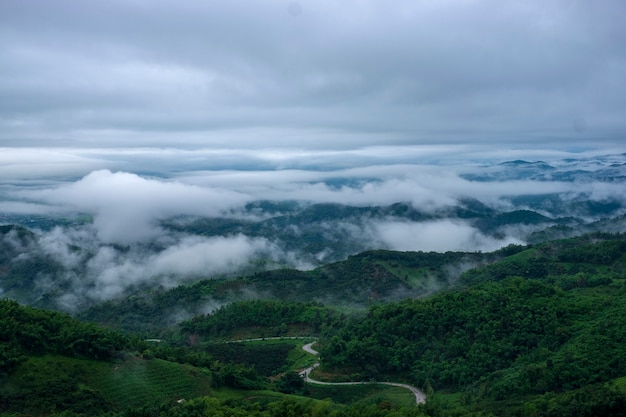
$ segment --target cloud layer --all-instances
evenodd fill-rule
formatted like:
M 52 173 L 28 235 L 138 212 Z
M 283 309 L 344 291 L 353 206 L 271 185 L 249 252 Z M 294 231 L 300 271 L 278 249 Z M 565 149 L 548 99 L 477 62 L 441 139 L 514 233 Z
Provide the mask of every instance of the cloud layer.
M 55 189 L 22 192 L 24 197 L 37 199 L 45 203 L 63 206 L 75 211 L 94 214 L 94 225 L 98 231 L 98 236 L 103 242 L 126 244 L 156 238 L 160 230 L 152 223 L 156 220 L 176 215 L 193 215 L 213 217 L 234 206 L 239 206 L 250 198 L 237 192 L 171 182 L 146 179 L 134 174 L 103 170 L 93 172 L 78 181 L 62 185 Z
M 524 244 L 520 239 L 510 236 L 500 239 L 486 236 L 470 225 L 457 220 L 440 220 L 415 223 L 395 221 L 383 222 L 375 224 L 376 233 L 384 244 L 391 249 L 401 251 L 433 251 L 437 252 L 454 251 L 493 251 L 509 244 Z
M 518 143 L 557 147 L 603 146 L 615 144 L 625 133 L 626 61 L 624 17 L 626 6 L 622 1 L 591 2 L 556 0 L 505 2 L 495 0 L 428 2 L 397 0 L 383 3 L 366 0 L 301 2 L 224 0 L 210 1 L 74 1 L 37 2 L 27 1 L 0 3 L 0 146 L 152 146 L 189 147 L 348 149 L 364 146 L 457 143 L 487 143 L 502 146 Z
M 168 288 L 193 280 L 224 276 L 240 273 L 257 257 L 280 261 L 284 254 L 265 239 L 261 238 L 252 239 L 242 235 L 206 238 L 195 236 L 169 237 L 169 245 L 160 250 L 144 245 L 135 245 L 124 248 L 103 244 L 91 234 L 89 228 L 69 229 L 57 228 L 42 235 L 38 248 L 33 248 L 33 254 L 40 250 L 49 255 L 63 266 L 63 270 L 54 278 L 46 276 L 39 278 L 39 287 L 47 285 L 52 289 L 61 287 L 65 289 L 58 299 L 60 306 L 69 310 L 75 310 L 94 302 L 118 297 L 140 289 L 163 287 Z M 75 245 L 83 245 L 78 252 Z
M 622 180 L 626 177 L 626 154 L 614 154 L 554 152 L 542 163 L 492 161 L 483 166 L 490 155 L 474 151 L 476 159 L 457 164 L 459 156 L 448 147 L 406 148 L 385 147 L 346 151 L 239 151 L 127 150 L 123 153 L 101 150 L 75 150 L 62 153 L 48 148 L 56 158 L 37 164 L 40 155 L 13 149 L 7 154 L 21 156 L 0 183 L 0 224 L 51 219 L 62 226 L 38 230 L 39 242 L 21 249 L 20 260 L 43 253 L 60 266 L 60 272 L 39 271 L 32 277 L 39 292 L 56 294 L 59 304 L 70 311 L 91 302 L 118 297 L 138 289 L 159 286 L 170 287 L 190 280 L 250 272 L 256 268 L 293 267 L 305 269 L 368 249 L 439 251 L 491 251 L 512 243 L 523 243 L 526 235 L 554 223 L 498 225 L 493 214 L 481 219 L 497 225 L 489 229 L 459 214 L 470 205 L 499 212 L 530 208 L 556 221 L 556 217 L 577 216 L 580 222 L 591 222 L 601 217 L 586 208 L 594 205 L 616 217 L 625 213 L 626 201 Z M 119 170 L 97 169 L 77 177 L 78 173 L 104 161 L 119 168 L 135 168 L 140 174 Z M 536 156 L 532 151 L 521 151 L 502 156 Z M 613 223 L 607 230 L 624 231 L 625 225 Z M 210 165 L 216 155 L 226 155 L 230 162 L 218 161 Z M 254 162 L 245 169 L 236 165 L 240 159 Z M 408 163 L 406 159 L 418 155 L 424 163 Z M 23 244 L 10 236 L 11 247 Z M 160 161 L 171 161 L 169 166 L 161 167 Z M 76 165 L 62 161 L 79 161 Z
M 235 161 L 239 158 L 258 161 L 247 169 L 202 169 L 217 155 L 215 151 L 195 152 L 175 151 L 131 151 L 117 155 L 119 167 L 131 168 L 134 160 L 139 171 L 158 172 L 159 162 L 180 154 L 182 161 L 162 170 L 159 177 L 121 171 L 97 170 L 75 179 L 44 180 L 40 177 L 23 177 L 21 168 L 13 172 L 7 167 L 8 179 L 0 185 L 0 209 L 5 212 L 38 215 L 68 213 L 82 213 L 92 216 L 99 241 L 125 245 L 153 240 L 164 234 L 158 222 L 174 216 L 222 217 L 245 218 L 268 214 L 247 212 L 244 205 L 257 200 L 300 201 L 315 203 L 334 203 L 357 206 L 385 206 L 400 202 L 408 203 L 423 213 L 435 213 L 454 207 L 462 200 L 475 199 L 494 208 L 508 210 L 521 207 L 511 199 L 521 196 L 559 195 L 561 200 L 573 200 L 582 197 L 596 201 L 626 198 L 620 183 L 601 180 L 605 175 L 622 176 L 624 155 L 570 154 L 556 153 L 560 157 L 546 160 L 555 167 L 546 171 L 536 172 L 494 163 L 484 166 L 475 161 L 458 164 L 442 159 L 446 154 L 444 150 L 422 150 L 422 159 L 439 158 L 439 164 L 405 164 L 406 148 L 389 148 L 344 152 L 338 152 L 346 167 L 332 168 L 337 154 L 333 152 L 295 154 L 287 152 L 222 152 Z M 85 161 L 113 160 L 113 154 L 82 154 L 78 151 L 71 159 Z M 573 182 L 570 175 L 588 171 L 587 179 Z M 55 170 L 41 165 L 38 175 Z M 486 180 L 471 180 L 474 175 Z M 463 232 L 461 225 L 456 225 L 459 232 Z M 539 181 L 532 176 L 543 175 Z

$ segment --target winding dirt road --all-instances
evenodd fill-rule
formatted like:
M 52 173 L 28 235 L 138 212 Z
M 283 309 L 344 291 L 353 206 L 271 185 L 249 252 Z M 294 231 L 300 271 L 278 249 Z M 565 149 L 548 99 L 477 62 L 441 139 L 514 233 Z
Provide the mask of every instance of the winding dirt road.
M 426 395 L 420 390 L 413 386 L 406 384 L 391 382 L 349 382 L 335 383 L 318 381 L 310 378 L 310 373 L 321 364 L 318 362 L 312 366 L 300 372 L 300 375 L 304 378 L 305 382 L 323 385 L 333 385 L 337 386 L 346 385 L 379 384 L 404 388 L 410 390 L 415 396 L 416 404 L 421 404 L 426 402 Z M 315 342 L 311 342 L 303 346 L 303 350 L 318 357 L 319 353 L 311 347 Z

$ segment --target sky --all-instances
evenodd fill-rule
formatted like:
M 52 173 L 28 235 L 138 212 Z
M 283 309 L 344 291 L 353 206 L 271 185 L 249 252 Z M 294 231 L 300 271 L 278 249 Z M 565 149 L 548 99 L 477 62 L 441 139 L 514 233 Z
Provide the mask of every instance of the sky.
M 100 213 L 122 202 L 127 208 L 153 202 L 152 216 L 169 215 L 181 205 L 162 200 L 168 192 L 192 207 L 205 205 L 209 213 L 260 198 L 305 198 L 362 204 L 389 203 L 408 195 L 415 204 L 439 206 L 460 196 L 465 188 L 481 194 L 480 185 L 458 181 L 459 168 L 516 159 L 551 161 L 623 153 L 626 128 L 626 3 L 621 0 L 584 1 L 580 0 L 389 0 L 294 1 L 282 0 L 54 0 L 0 0 L 0 210 L 36 213 L 65 202 L 74 208 Z M 324 183 L 340 178 L 354 183 L 339 194 Z
M 110 160 L 90 161 L 82 152 L 86 149 L 135 149 L 220 150 L 221 164 L 240 168 L 236 150 L 273 150 L 277 153 L 348 151 L 361 149 L 448 146 L 459 152 L 470 144 L 492 149 L 551 149 L 577 151 L 621 145 L 626 128 L 626 3 L 621 0 L 538 0 L 516 1 L 486 0 L 343 0 L 339 1 L 235 0 L 54 0 L 0 0 L 0 146 L 6 153 L 22 146 L 45 160 L 61 156 L 62 164 L 98 163 L 100 168 L 117 168 Z M 51 155 L 40 150 L 64 148 Z

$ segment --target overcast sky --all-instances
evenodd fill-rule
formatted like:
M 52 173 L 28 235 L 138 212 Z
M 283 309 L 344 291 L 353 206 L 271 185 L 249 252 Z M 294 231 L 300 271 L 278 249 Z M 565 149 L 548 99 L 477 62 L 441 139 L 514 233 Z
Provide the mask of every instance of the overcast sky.
M 85 297 L 100 299 L 119 295 L 132 285 L 165 276 L 228 273 L 257 258 L 300 267 L 306 259 L 268 237 L 230 236 L 210 238 L 165 232 L 159 222 L 175 215 L 207 216 L 261 216 L 244 210 L 246 203 L 260 199 L 336 202 L 365 206 L 407 202 L 428 213 L 444 210 L 470 196 L 502 210 L 512 209 L 511 196 L 558 193 L 563 199 L 626 200 L 623 183 L 606 181 L 577 183 L 504 179 L 487 182 L 471 181 L 465 176 L 485 164 L 499 172 L 498 162 L 517 159 L 540 160 L 569 169 L 600 168 L 626 169 L 626 0 L 0 0 L 0 224 L 4 214 L 92 214 L 93 224 L 44 232 L 41 245 L 66 267 L 72 288 L 66 306 Z M 328 224 L 328 228 L 346 227 L 346 235 L 373 246 L 402 250 L 487 250 L 522 241 L 523 232 L 508 229 L 501 237 L 487 236 L 460 218 L 415 223 L 392 218 L 352 225 Z M 156 240 L 164 249 L 146 256 L 143 244 Z M 93 258 L 78 259 L 73 246 L 88 247 Z M 133 246 L 120 252 L 109 242 Z
M 0 0 L 0 147 L 48 147 L 85 148 L 154 147 L 187 149 L 258 149 L 347 150 L 376 147 L 448 145 L 457 151 L 470 144 L 503 149 L 517 147 L 571 150 L 623 146 L 626 130 L 626 4 L 624 0 L 316 0 L 291 2 L 287 0 L 53 0 Z M 110 159 L 100 164 L 100 168 L 111 168 Z

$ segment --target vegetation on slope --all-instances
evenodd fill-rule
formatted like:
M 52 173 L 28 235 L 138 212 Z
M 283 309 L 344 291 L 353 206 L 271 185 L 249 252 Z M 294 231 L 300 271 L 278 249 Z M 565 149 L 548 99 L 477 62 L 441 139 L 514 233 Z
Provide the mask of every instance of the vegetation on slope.
M 16 301 L 6 300 L 0 300 L 0 376 L 9 374 L 20 362 L 30 355 L 39 355 L 47 353 L 54 353 L 74 357 L 104 360 L 110 360 L 120 351 L 129 347 L 129 340 L 117 332 L 101 328 L 93 324 L 81 322 L 72 318 L 67 314 L 21 306 Z
M 133 416 L 234 415 L 388 416 L 517 415 L 521 416 L 616 415 L 626 414 L 626 335 L 626 248 L 624 235 L 594 235 L 529 246 L 509 246 L 491 254 L 367 252 L 328 267 L 292 275 L 280 270 L 274 285 L 283 300 L 238 301 L 182 323 L 166 342 L 148 342 L 74 320 L 66 315 L 24 307 L 6 299 L 0 303 L 0 349 L 3 377 L 0 387 L 1 411 L 46 415 L 64 411 L 81 415 L 109 414 Z M 369 400 L 346 406 L 330 401 L 312 401 L 301 395 L 323 396 L 324 388 L 308 391 L 297 377 L 293 352 L 299 348 L 293 340 L 271 343 L 216 343 L 227 339 L 320 334 L 322 368 L 356 380 L 403 380 L 424 388 L 429 397 L 425 406 L 405 408 L 355 387 L 332 395 L 337 401 L 350 402 L 344 395 L 352 389 Z M 450 288 L 432 295 L 384 304 L 370 292 L 368 314 L 348 315 L 316 303 L 294 303 L 289 296 L 308 290 L 322 292 L 322 284 L 332 284 L 327 290 L 359 288 L 358 282 L 376 286 L 383 294 L 392 278 L 412 288 L 423 282 L 422 295 L 437 288 Z M 169 302 L 217 295 L 226 300 L 241 282 L 257 284 L 265 279 L 253 276 L 240 280 L 204 283 L 159 293 Z M 280 392 L 297 393 L 301 397 L 287 397 L 277 392 L 255 391 L 271 387 Z M 149 312 L 160 315 L 158 304 Z M 489 265 L 467 269 L 486 261 Z M 462 276 L 456 284 L 450 276 Z M 298 281 L 304 286 L 292 289 Z
M 319 334 L 323 326 L 328 326 L 342 317 L 340 313 L 320 304 L 283 302 L 268 300 L 252 300 L 238 302 L 222 307 L 210 314 L 198 316 L 179 325 L 184 334 L 196 334 L 207 340 L 223 338 L 230 339 L 237 338 L 241 339 L 248 336 L 265 337 L 295 335 L 315 335 Z
M 183 285 L 167 291 L 159 290 L 134 294 L 124 299 L 104 302 L 79 314 L 78 318 L 134 332 L 140 332 L 157 337 L 166 326 L 171 326 L 185 318 L 190 318 L 204 311 L 210 311 L 230 303 L 254 298 L 305 303 L 314 302 L 351 309 L 358 308 L 364 310 L 367 306 L 377 303 L 421 296 L 447 288 L 455 283 L 461 273 L 470 267 L 498 259 L 506 254 L 499 251 L 492 254 L 457 252 L 399 252 L 378 250 L 365 252 L 350 257 L 344 261 L 334 263 L 309 271 L 282 269 L 257 273 L 243 278 L 202 280 L 193 284 Z
M 461 277 L 461 283 L 465 285 L 471 285 L 483 282 L 497 281 L 510 277 L 518 276 L 529 278 L 541 279 L 545 281 L 555 283 L 565 289 L 582 286 L 606 285 L 614 279 L 623 278 L 623 274 L 626 269 L 626 234 L 593 233 L 579 237 L 549 242 L 533 245 L 512 247 L 516 250 L 505 258 L 486 266 L 467 271 Z M 508 247 L 500 251 L 508 251 Z
M 328 329 L 321 353 L 324 366 L 345 369 L 361 378 L 386 378 L 390 375 L 397 375 L 419 386 L 466 392 L 465 402 L 476 410 L 486 408 L 499 414 L 521 413 L 522 404 L 544 411 L 536 415 L 568 415 L 565 407 L 561 413 L 547 408 L 584 395 L 587 413 L 626 411 L 626 395 L 611 383 L 626 374 L 626 335 L 624 324 L 626 317 L 625 249 L 623 236 L 603 236 L 596 235 L 574 241 L 568 240 L 525 249 L 487 267 L 469 271 L 464 277 L 463 283 L 479 282 L 483 283 L 436 294 L 426 299 L 412 300 L 373 307 L 365 319 L 353 322 L 335 331 Z M 513 276 L 521 272 L 538 278 Z

